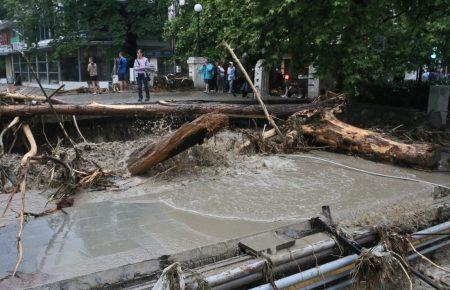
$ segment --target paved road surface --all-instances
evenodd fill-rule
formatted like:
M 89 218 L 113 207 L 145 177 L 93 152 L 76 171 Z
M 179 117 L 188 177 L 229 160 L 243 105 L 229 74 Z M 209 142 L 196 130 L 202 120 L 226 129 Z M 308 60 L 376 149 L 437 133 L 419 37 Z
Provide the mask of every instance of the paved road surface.
M 247 100 L 254 103 L 254 99 L 251 94 L 249 98 L 244 99 L 239 95 L 233 96 L 232 94 L 220 93 L 206 94 L 201 91 L 174 91 L 172 92 L 165 92 L 151 93 L 151 103 L 163 100 L 168 101 L 194 101 L 198 100 L 203 101 L 226 101 Z M 72 103 L 89 103 L 93 101 L 104 104 L 131 103 L 137 103 L 138 97 L 136 92 L 125 92 L 123 93 L 106 93 L 98 95 L 90 94 L 65 94 L 55 97 L 61 100 Z M 269 100 L 280 100 L 282 97 L 270 97 Z

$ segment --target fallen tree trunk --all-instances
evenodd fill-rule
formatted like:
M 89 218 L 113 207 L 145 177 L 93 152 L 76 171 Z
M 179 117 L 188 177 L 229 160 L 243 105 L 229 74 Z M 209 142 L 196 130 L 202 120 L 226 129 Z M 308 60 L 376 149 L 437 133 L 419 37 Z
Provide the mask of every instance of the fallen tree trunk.
M 7 99 L 25 100 L 41 102 L 46 102 L 47 100 L 45 96 L 35 95 L 31 95 L 19 93 L 0 92 L 0 98 Z M 62 101 L 57 99 L 52 99 L 52 102 L 55 104 L 64 104 L 66 103 Z
M 287 131 L 294 136 L 306 136 L 313 140 L 313 142 L 319 145 L 325 145 L 331 150 L 335 151 L 360 154 L 373 157 L 373 158 L 425 168 L 432 168 L 437 165 L 439 158 L 438 150 L 439 146 L 431 144 L 417 143 L 407 144 L 387 138 L 378 133 L 353 126 L 338 119 L 335 114 L 340 113 L 345 106 L 345 98 L 336 98 L 341 104 L 334 106 L 323 107 L 316 110 L 302 110 L 296 113 L 289 118 Z
M 41 102 L 46 101 L 46 98 L 43 96 L 31 95 L 27 95 L 19 93 L 15 93 L 3 92 L 5 93 L 0 93 L 0 98 L 8 98 L 26 100 L 30 100 L 43 101 Z
M 177 103 L 168 105 L 162 104 L 128 105 L 102 105 L 95 102 L 87 105 L 70 104 L 60 105 L 52 105 L 58 115 L 71 115 L 110 116 L 135 117 L 163 117 L 171 115 L 184 116 L 197 116 L 209 113 L 219 113 L 224 114 L 230 117 L 258 118 L 266 118 L 263 111 L 259 105 L 231 104 L 210 103 L 184 104 Z M 21 116 L 44 115 L 53 115 L 54 113 L 48 104 L 42 104 L 33 106 L 27 105 L 10 105 L 0 106 L 0 116 Z M 281 117 L 287 117 L 302 109 L 315 109 L 326 104 L 322 102 L 311 104 L 281 104 L 267 105 L 267 109 L 271 115 Z
M 130 156 L 127 162 L 128 169 L 132 175 L 137 175 L 142 174 L 161 162 L 172 157 L 197 144 L 203 143 L 204 139 L 210 138 L 212 136 L 221 129 L 228 125 L 228 116 L 221 114 L 207 114 L 201 116 L 192 122 L 184 124 L 184 125 L 174 132 L 167 135 L 141 149 L 134 151 Z

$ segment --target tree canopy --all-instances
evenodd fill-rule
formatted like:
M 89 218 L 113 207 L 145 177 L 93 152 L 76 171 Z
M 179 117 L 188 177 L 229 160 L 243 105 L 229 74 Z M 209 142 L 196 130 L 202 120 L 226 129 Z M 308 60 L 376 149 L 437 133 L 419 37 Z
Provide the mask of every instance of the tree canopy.
M 201 39 L 204 55 L 215 58 L 224 57 L 226 53 L 221 44 L 222 40 L 226 40 L 241 53 L 245 51 L 255 57 L 264 57 L 269 65 L 274 65 L 285 53 L 293 56 L 297 65 L 314 63 L 320 76 L 333 76 L 340 85 L 352 86 L 362 80 L 372 80 L 383 79 L 401 74 L 408 70 L 414 70 L 419 66 L 433 61 L 430 56 L 434 50 L 438 59 L 448 62 L 450 58 L 450 7 L 447 0 L 413 1 L 405 0 L 337 0 L 331 1 L 278 0 L 201 0 L 204 9 L 201 13 Z M 180 16 L 166 24 L 165 37 L 176 37 L 176 51 L 179 58 L 185 58 L 194 53 L 196 36 L 196 24 L 193 7 L 193 2 L 181 9 Z
M 153 1 L 143 0 L 124 1 L 110 0 L 3 0 L 3 7 L 6 11 L 7 18 L 14 22 L 15 27 L 19 30 L 28 44 L 32 46 L 39 41 L 41 32 L 50 33 L 57 53 L 62 53 L 72 50 L 80 45 L 88 45 L 91 40 L 110 40 L 116 48 L 123 48 L 134 54 L 137 39 L 151 39 L 161 40 L 164 23 L 167 17 L 168 0 L 157 0 Z

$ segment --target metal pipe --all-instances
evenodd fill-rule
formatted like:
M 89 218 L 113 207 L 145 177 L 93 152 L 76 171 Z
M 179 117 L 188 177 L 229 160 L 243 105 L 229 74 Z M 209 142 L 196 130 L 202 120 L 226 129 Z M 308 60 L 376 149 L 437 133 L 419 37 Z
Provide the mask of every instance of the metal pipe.
M 325 254 L 330 254 L 336 245 L 335 240 L 331 239 L 327 240 L 323 240 L 300 249 L 290 251 L 275 255 L 270 257 L 270 261 L 272 264 L 274 273 L 279 273 L 279 272 L 298 267 L 298 264 L 303 263 L 302 259 L 315 255 L 316 257 L 320 256 L 322 252 L 328 252 Z M 255 262 L 250 266 L 245 265 L 237 266 L 234 271 L 228 271 L 207 277 L 205 279 L 208 283 L 209 287 L 216 289 L 219 285 L 232 283 L 233 285 L 237 284 L 233 281 L 236 279 L 242 281 L 249 281 L 249 279 L 240 279 L 257 272 L 258 277 L 257 278 L 249 282 L 255 282 L 262 278 L 262 274 L 261 273 L 266 263 L 265 259 L 261 258 L 255 258 Z M 362 244 L 373 240 L 375 236 L 372 232 L 368 231 L 362 233 L 358 236 L 357 241 Z M 192 284 L 189 288 L 193 289 L 197 288 L 196 282 L 192 282 Z M 233 289 L 234 287 L 229 288 L 219 287 L 225 289 Z M 247 285 L 245 283 L 239 286 Z
M 345 277 L 351 274 L 352 272 L 352 270 L 351 270 L 332 276 L 328 277 L 325 279 L 312 284 L 303 288 L 300 289 L 302 290 L 311 290 L 321 286 L 337 280 Z
M 432 234 L 449 230 L 450 228 L 450 221 L 449 221 L 442 223 L 432 227 L 425 229 L 416 233 L 419 235 L 415 235 L 414 233 L 410 236 L 414 239 L 419 239 L 422 237 L 424 237 L 420 235 L 427 234 Z
M 437 250 L 438 249 L 445 246 L 450 245 L 450 240 L 448 240 L 443 242 L 425 249 L 422 251 L 420 251 L 423 255 Z M 338 284 L 332 286 L 326 289 L 329 290 L 336 290 L 344 288 L 350 286 L 355 282 L 353 278 Z M 408 260 L 412 260 L 419 257 L 420 256 L 416 253 L 415 253 L 408 256 Z M 320 285 L 316 285 L 319 286 L 323 285 L 326 283 L 324 283 Z
M 256 261 L 248 265 L 243 265 L 230 270 L 213 275 L 205 278 L 209 287 L 213 287 L 230 282 L 231 281 L 245 277 L 255 272 L 262 276 L 261 272 L 265 266 L 266 260 L 262 258 L 256 258 Z M 276 266 L 294 262 L 299 259 L 315 254 L 317 255 L 323 251 L 333 249 L 336 244 L 334 240 L 330 239 L 325 241 L 321 241 L 317 243 L 309 245 L 304 248 L 279 255 L 271 257 L 272 265 Z M 194 284 L 192 288 L 197 288 Z M 253 281 L 259 280 L 257 279 Z
M 332 287 L 327 288 L 327 290 L 336 290 L 344 288 L 350 286 L 355 282 L 353 278 L 352 279 L 345 281 L 336 285 L 330 286 Z
M 358 255 L 354 254 L 337 260 L 307 270 L 275 281 L 274 284 L 279 288 L 285 288 L 296 284 L 305 281 L 309 280 L 318 276 L 335 270 L 349 265 L 353 263 L 358 259 Z M 266 284 L 256 287 L 251 290 L 272 290 L 273 288 L 271 284 Z
M 250 264 L 237 267 L 208 277 L 204 280 L 207 282 L 209 287 L 213 287 L 217 285 L 223 284 L 231 280 L 239 279 L 247 274 L 252 272 L 258 269 L 262 269 L 266 263 L 263 259 L 259 258 L 258 260 Z
M 306 290 L 313 289 L 317 287 L 322 286 L 328 283 L 342 278 L 349 274 L 353 273 L 353 269 L 334 276 L 328 278 L 315 283 L 303 288 L 300 289 L 302 290 Z M 423 250 L 418 252 L 424 255 L 431 252 L 435 251 L 440 248 L 444 247 L 450 244 L 450 240 L 446 240 L 446 241 L 440 243 L 432 246 Z M 341 283 L 337 285 L 335 285 L 329 288 L 330 289 L 339 289 L 343 287 L 348 286 L 347 282 L 352 282 L 353 284 L 353 279 L 351 279 L 343 283 Z M 412 260 L 417 258 L 420 256 L 416 253 L 412 254 L 407 257 L 408 260 Z M 423 243 L 418 246 L 422 247 L 425 246 L 425 243 Z M 427 245 L 430 244 L 427 240 Z
M 436 250 L 443 247 L 450 245 L 450 240 L 447 240 L 443 242 L 432 246 L 428 248 L 419 251 L 417 251 L 423 255 L 427 254 Z M 406 258 L 409 260 L 413 260 L 420 257 L 419 254 L 415 253 L 413 253 Z
M 251 283 L 260 280 L 262 277 L 262 271 L 265 266 L 266 261 L 262 258 L 257 258 L 249 264 L 244 264 L 230 270 L 206 277 L 205 279 L 208 283 L 209 287 L 216 289 L 231 289 Z M 329 239 L 308 246 L 304 248 L 276 255 L 270 257 L 270 261 L 274 267 L 273 269 L 274 273 L 278 273 L 288 269 L 290 266 L 295 267 L 297 263 L 301 263 L 300 259 L 310 256 L 314 254 L 317 256 L 324 252 L 328 252 L 334 249 L 336 243 L 333 239 Z M 447 222 L 418 232 L 416 236 L 412 235 L 413 239 L 424 238 L 423 234 L 429 234 L 441 232 L 450 228 L 450 222 Z M 369 241 L 374 238 L 371 237 L 372 233 L 368 232 L 361 235 L 362 238 L 357 239 Z M 445 236 L 439 236 L 437 238 L 425 241 L 425 243 L 431 243 L 445 238 Z M 378 246 L 373 248 L 374 251 L 382 251 L 384 250 L 382 246 Z M 196 283 L 194 281 L 189 288 L 196 289 L 197 287 Z
M 314 253 L 315 257 L 309 256 L 302 257 L 295 260 L 291 260 L 286 263 L 278 265 L 272 268 L 272 272 L 276 275 L 276 274 L 289 272 L 298 269 L 299 265 L 303 265 L 314 260 L 311 259 L 321 259 L 329 256 L 334 253 L 334 248 L 329 249 Z M 227 282 L 223 284 L 217 285 L 211 288 L 215 290 L 222 289 L 234 289 L 255 282 L 262 280 L 264 277 L 262 268 L 261 270 L 252 274 L 248 274 L 236 280 L 232 280 Z
M 314 278 L 321 274 L 341 268 L 341 264 L 352 259 L 350 258 L 356 256 L 355 262 L 358 256 L 356 255 L 351 255 L 325 264 L 318 267 L 301 272 L 278 280 L 274 282 L 277 287 L 282 288 L 294 285 L 301 282 Z M 450 229 L 450 222 L 446 222 L 430 228 L 417 232 L 419 235 L 411 235 L 414 240 L 423 239 L 422 234 L 438 233 Z M 254 290 L 260 290 L 265 289 L 269 290 L 273 289 L 272 284 L 265 284 L 251 289 Z M 381 244 L 371 249 L 374 252 L 380 252 L 384 251 L 384 247 Z M 435 240 L 439 240 L 441 237 L 434 239 Z

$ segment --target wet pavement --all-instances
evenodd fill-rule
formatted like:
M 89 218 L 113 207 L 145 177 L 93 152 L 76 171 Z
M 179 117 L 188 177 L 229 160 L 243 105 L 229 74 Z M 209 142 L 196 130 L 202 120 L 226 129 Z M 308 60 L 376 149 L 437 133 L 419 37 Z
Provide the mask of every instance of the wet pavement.
M 117 267 L 126 264 L 134 263 L 165 255 L 267 230 L 316 215 L 324 204 L 330 205 L 335 216 L 361 213 L 401 200 L 431 196 L 434 186 L 427 184 L 376 176 L 350 170 L 316 159 L 318 157 L 378 173 L 419 179 L 450 186 L 450 175 L 443 173 L 427 173 L 369 161 L 356 157 L 318 151 L 305 155 L 269 156 L 247 156 L 226 169 L 208 168 L 196 175 L 170 181 L 154 181 L 121 191 L 86 192 L 79 195 L 75 207 L 67 209 L 67 214 L 61 212 L 31 221 L 26 224 L 23 236 L 24 262 L 20 268 L 20 272 L 56 280 Z M 17 225 L 11 224 L 0 229 L 0 279 L 8 275 L 13 268 L 17 257 L 16 246 Z M 131 180 L 136 184 L 147 178 L 138 178 Z
M 171 92 L 157 92 L 151 93 L 151 97 L 149 103 L 154 103 L 160 101 L 218 101 L 223 102 L 241 100 L 253 101 L 252 97 L 244 99 L 239 95 L 233 96 L 232 94 L 222 93 L 216 93 L 206 94 L 201 91 L 175 91 Z M 105 104 L 132 103 L 138 103 L 138 97 L 136 92 L 117 92 L 115 93 L 103 93 L 98 95 L 90 94 L 64 94 L 56 96 L 57 99 L 70 103 L 83 104 L 90 103 L 94 101 L 98 103 Z M 271 97 L 269 98 L 278 100 L 282 97 Z
M 183 250 L 190 249 L 274 228 L 283 223 L 247 223 L 240 225 L 230 221 L 202 217 L 176 211 L 159 203 L 146 203 L 102 202 L 83 205 L 67 209 L 67 214 L 61 212 L 53 215 L 34 220 L 26 224 L 23 234 L 24 261 L 20 268 L 21 273 L 47 277 L 51 281 L 64 279 L 97 271 L 109 269 L 132 263 L 136 263 L 164 255 L 172 254 Z M 0 268 L 0 279 L 10 275 L 16 261 L 16 245 L 17 225 L 10 225 L 0 229 L 0 258 L 2 262 Z M 203 228 L 204 223 L 209 226 Z

